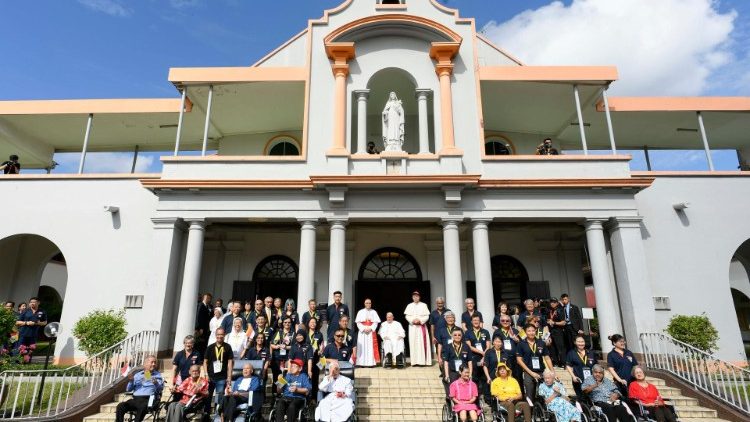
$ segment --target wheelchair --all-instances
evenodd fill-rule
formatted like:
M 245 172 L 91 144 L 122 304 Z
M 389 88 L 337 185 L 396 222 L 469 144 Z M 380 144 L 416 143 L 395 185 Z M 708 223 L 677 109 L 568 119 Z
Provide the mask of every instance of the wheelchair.
M 234 422 L 259 422 L 263 421 L 262 412 L 263 403 L 265 402 L 265 380 L 261 378 L 264 361 L 260 360 L 238 360 L 233 368 L 232 379 L 233 382 L 242 375 L 242 367 L 247 363 L 252 364 L 254 371 L 254 375 L 260 378 L 262 387 L 259 393 L 253 394 L 252 403 L 245 403 L 238 405 L 236 411 L 237 415 L 234 419 Z M 258 412 L 254 411 L 254 407 L 260 409 Z
M 355 366 L 348 362 L 338 362 L 340 370 L 340 374 L 349 378 L 354 385 L 355 379 Z M 353 407 L 353 411 L 351 416 L 347 420 L 347 422 L 357 422 L 357 391 L 355 386 L 352 395 Z M 323 398 L 329 394 L 318 391 L 317 402 L 319 403 Z M 311 413 L 314 417 L 315 412 L 312 409 Z
M 638 400 L 630 400 L 629 404 L 633 414 L 634 420 L 637 422 L 656 422 L 656 418 L 649 409 L 649 408 L 645 406 Z M 666 408 L 671 412 L 675 419 L 679 421 L 679 416 L 674 405 L 670 404 L 668 399 L 663 399 L 665 403 Z
M 585 396 L 584 399 L 580 400 L 579 403 L 582 410 L 582 415 L 585 415 L 589 422 L 610 422 L 607 416 L 600 407 L 593 403 L 588 396 Z
M 298 411 L 297 420 L 299 422 L 310 422 L 314 420 L 314 409 L 311 409 L 309 397 L 306 397 L 302 406 Z M 276 422 L 276 414 L 277 410 L 275 404 L 270 412 L 268 418 L 268 422 Z M 278 398 L 277 400 L 283 400 L 282 398 Z
M 158 419 L 159 413 L 161 406 L 161 397 L 162 393 L 158 392 L 154 397 L 152 405 L 147 408 L 144 416 L 144 420 L 150 418 L 155 421 L 160 420 Z M 135 422 L 135 411 L 126 411 L 124 420 L 127 422 Z M 126 392 L 125 395 L 133 398 L 133 393 L 131 392 Z
M 460 421 L 458 413 L 453 411 L 453 403 L 450 397 L 446 396 L 442 411 L 442 422 L 458 422 Z M 486 422 L 486 418 L 483 411 L 484 407 L 484 401 L 481 395 L 477 398 L 477 403 L 480 408 L 477 419 L 478 422 Z
M 533 400 L 532 415 L 533 422 L 554 422 L 557 420 L 554 412 L 550 411 L 547 407 L 544 397 L 536 395 L 534 400 Z M 570 403 L 577 407 L 581 412 L 581 422 L 591 422 L 589 415 L 586 411 L 583 403 L 579 401 L 575 395 L 568 396 Z
M 204 420 L 206 415 L 204 411 L 205 401 L 209 399 L 207 396 L 203 398 L 194 400 L 187 405 L 184 411 L 183 416 L 186 421 L 195 420 Z M 153 415 L 153 421 L 162 421 L 166 420 L 167 411 L 170 404 L 179 401 L 182 397 L 181 393 L 172 392 L 168 400 L 166 401 L 160 401 L 158 407 Z M 161 416 L 163 412 L 165 416 Z
M 506 422 L 508 419 L 508 409 L 501 406 L 500 402 L 496 397 L 492 397 L 490 405 L 492 412 L 492 422 Z M 526 421 L 522 412 L 518 410 L 513 409 L 515 418 L 514 419 L 515 421 L 528 422 L 536 422 L 534 421 Z

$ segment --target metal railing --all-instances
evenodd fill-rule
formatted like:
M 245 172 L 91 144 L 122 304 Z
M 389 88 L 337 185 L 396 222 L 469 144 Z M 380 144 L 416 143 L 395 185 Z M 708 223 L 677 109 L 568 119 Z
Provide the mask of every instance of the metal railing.
M 65 413 L 70 413 L 88 402 L 102 391 L 111 387 L 123 377 L 127 369 L 142 365 L 146 357 L 157 353 L 159 333 L 155 331 L 144 331 L 127 338 L 79 364 L 63 369 L 35 370 L 15 370 L 5 371 L 0 374 L 0 419 L 29 420 L 44 418 L 54 418 Z
M 677 377 L 693 385 L 695 389 L 700 390 L 736 409 L 750 416 L 750 371 L 728 362 L 724 361 L 709 353 L 677 340 L 666 334 L 654 333 L 641 333 L 640 340 L 645 358 L 646 366 L 650 369 L 664 371 Z

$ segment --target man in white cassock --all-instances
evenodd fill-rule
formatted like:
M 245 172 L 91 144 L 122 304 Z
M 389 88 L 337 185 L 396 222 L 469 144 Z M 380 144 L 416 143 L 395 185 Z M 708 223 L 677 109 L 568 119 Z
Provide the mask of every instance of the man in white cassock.
M 332 361 L 329 366 L 329 374 L 323 377 L 319 387 L 321 393 L 328 393 L 320 402 L 315 411 L 315 421 L 338 422 L 344 422 L 351 416 L 354 410 L 353 396 L 354 392 L 352 380 L 340 374 L 340 369 L 337 361 Z
M 372 309 L 372 302 L 368 297 L 364 303 L 365 308 L 358 311 L 355 321 L 359 332 L 357 337 L 356 362 L 358 366 L 371 367 L 380 363 L 379 348 L 376 335 L 378 325 L 381 321 L 376 311 Z
M 420 293 L 415 290 L 412 294 L 413 302 L 407 306 L 404 313 L 409 326 L 409 340 L 411 364 L 413 366 L 421 365 L 428 366 L 432 364 L 431 349 L 431 344 L 426 324 L 429 318 L 430 312 L 426 304 L 420 302 Z
M 392 367 L 394 358 L 399 362 L 403 362 L 404 360 L 403 356 L 405 348 L 404 341 L 406 334 L 400 322 L 394 320 L 394 315 L 389 311 L 386 316 L 386 321 L 382 323 L 379 332 L 379 334 L 383 341 L 384 365 L 388 368 Z M 404 368 L 401 363 L 398 368 Z

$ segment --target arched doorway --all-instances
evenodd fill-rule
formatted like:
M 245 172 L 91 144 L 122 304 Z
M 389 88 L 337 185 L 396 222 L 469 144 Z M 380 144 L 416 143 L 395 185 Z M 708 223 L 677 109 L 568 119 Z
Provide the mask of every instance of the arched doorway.
M 746 356 L 750 357 L 750 239 L 741 244 L 730 261 L 729 268 L 729 282 L 740 331 L 744 345 Z
M 510 256 L 504 255 L 496 255 L 491 258 L 491 265 L 494 299 L 494 304 L 504 301 L 512 305 L 519 304 L 528 297 L 528 287 L 529 279 L 528 272 L 520 261 Z
M 411 300 L 411 293 L 416 290 L 420 291 L 422 302 L 431 303 L 429 281 L 423 280 L 422 273 L 417 261 L 407 252 L 401 249 L 393 247 L 386 247 L 375 250 L 366 257 L 359 268 L 358 279 L 355 283 L 354 289 L 355 303 L 350 306 L 354 318 L 358 310 L 362 308 L 365 298 L 370 298 L 373 303 L 373 307 L 384 321 L 387 312 L 392 312 L 396 320 L 400 321 L 405 329 L 407 325 L 403 312 Z
M 253 272 L 252 281 L 235 281 L 234 285 L 232 298 L 236 300 L 251 301 L 268 296 L 274 297 L 279 297 L 285 300 L 288 298 L 296 299 L 298 283 L 298 268 L 295 262 L 289 257 L 282 255 L 272 255 L 263 259 L 255 268 Z
M 64 256 L 57 245 L 45 237 L 32 234 L 18 234 L 0 240 L 0 299 L 15 302 L 16 306 L 22 302 L 28 302 L 31 297 L 38 297 L 40 301 L 40 308 L 47 313 L 48 321 L 60 321 L 67 283 L 67 264 Z

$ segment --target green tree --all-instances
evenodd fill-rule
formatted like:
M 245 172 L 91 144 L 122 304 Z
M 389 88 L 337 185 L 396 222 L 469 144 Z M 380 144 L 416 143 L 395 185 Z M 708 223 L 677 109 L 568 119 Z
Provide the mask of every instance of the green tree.
M 125 339 L 127 335 L 125 328 L 126 322 L 124 315 L 124 310 L 117 311 L 113 310 L 94 310 L 76 322 L 72 333 L 79 342 L 79 348 L 83 351 L 90 357 Z
M 665 331 L 674 338 L 701 350 L 711 353 L 716 348 L 719 337 L 718 332 L 704 312 L 703 314 L 690 316 L 686 315 L 676 315 L 672 317 Z
M 13 312 L 4 308 L 0 308 L 0 344 L 6 344 L 6 340 L 10 337 L 11 333 L 14 329 L 15 324 L 16 320 L 15 316 Z

